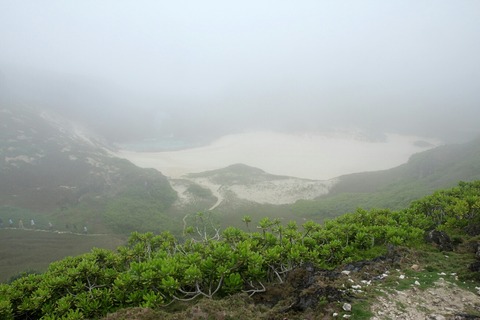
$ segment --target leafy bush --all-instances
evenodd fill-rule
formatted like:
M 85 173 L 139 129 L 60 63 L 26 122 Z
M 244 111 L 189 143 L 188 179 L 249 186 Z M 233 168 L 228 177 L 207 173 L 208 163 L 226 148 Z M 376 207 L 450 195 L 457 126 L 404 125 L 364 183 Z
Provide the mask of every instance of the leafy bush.
M 72 319 L 95 318 L 124 307 L 159 307 L 177 300 L 186 301 L 201 297 L 223 296 L 242 291 L 251 295 L 264 291 L 266 282 L 282 282 L 289 271 L 305 263 L 312 263 L 318 266 L 331 269 L 343 264 L 374 257 L 385 251 L 388 245 L 416 246 L 422 244 L 424 232 L 434 227 L 456 232 L 467 229 L 478 221 L 480 182 L 460 184 L 457 188 L 438 192 L 414 203 L 407 210 L 397 211 L 378 209 L 357 211 L 326 222 L 322 225 L 309 221 L 300 226 L 293 222 L 283 225 L 276 219 L 263 218 L 256 228 L 261 232 L 246 232 L 230 226 L 221 232 L 213 227 L 213 234 L 208 234 L 206 226 L 195 226 L 197 234 L 181 243 L 171 234 L 167 232 L 157 235 L 150 233 L 132 233 L 127 245 L 114 252 L 102 249 L 94 249 L 89 253 L 75 257 L 69 257 L 51 264 L 48 270 L 42 275 L 29 274 L 15 280 L 10 284 L 0 286 L 0 316 L 4 319 Z M 198 221 L 204 223 L 209 221 L 200 213 Z

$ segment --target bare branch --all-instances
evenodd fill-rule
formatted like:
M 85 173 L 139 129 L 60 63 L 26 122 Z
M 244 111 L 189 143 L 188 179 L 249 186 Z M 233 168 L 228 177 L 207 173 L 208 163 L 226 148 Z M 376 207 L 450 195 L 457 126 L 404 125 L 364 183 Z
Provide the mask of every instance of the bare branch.
M 242 290 L 242 292 L 248 293 L 250 297 L 254 295 L 255 293 L 259 293 L 267 291 L 266 290 L 266 289 L 262 282 L 258 281 L 258 282 L 262 288 L 260 289 L 255 288 L 250 290 Z M 250 284 L 253 288 L 253 284 L 251 283 Z

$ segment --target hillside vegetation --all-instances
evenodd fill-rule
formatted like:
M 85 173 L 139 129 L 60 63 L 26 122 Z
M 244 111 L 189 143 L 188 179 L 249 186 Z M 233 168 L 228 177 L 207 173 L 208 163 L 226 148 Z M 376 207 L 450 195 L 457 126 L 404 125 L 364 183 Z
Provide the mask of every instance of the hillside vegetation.
M 187 228 L 188 240 L 181 242 L 167 231 L 157 235 L 150 233 L 133 233 L 127 245 L 116 250 L 94 249 L 89 253 L 52 263 L 46 273 L 27 275 L 0 287 L 0 316 L 4 319 L 74 319 L 99 318 L 110 312 L 127 308 L 138 307 L 179 312 L 189 305 L 205 300 L 223 298 L 225 310 L 231 310 L 235 303 L 227 297 L 238 294 L 237 306 L 248 298 L 241 293 L 259 298 L 255 303 L 267 302 L 273 307 L 280 301 L 273 302 L 268 297 L 272 290 L 282 291 L 283 284 L 294 281 L 311 282 L 314 278 L 307 275 L 314 270 L 324 270 L 324 279 L 331 278 L 332 271 L 341 266 L 367 266 L 372 259 L 393 259 L 401 251 L 420 250 L 426 255 L 463 248 L 455 254 L 467 258 L 455 260 L 467 263 L 458 272 L 458 278 L 474 280 L 478 286 L 480 275 L 475 267 L 475 253 L 479 244 L 480 224 L 480 181 L 464 182 L 451 189 L 438 191 L 411 204 L 408 208 L 397 211 L 386 209 L 359 210 L 321 224 L 309 221 L 300 226 L 293 222 L 282 224 L 279 220 L 266 218 L 255 223 L 257 232 L 246 232 L 232 226 L 223 230 L 210 229 L 208 215 L 199 214 L 194 225 Z M 339 297 L 347 297 L 344 292 L 332 284 L 327 287 L 317 287 L 314 295 L 303 291 L 304 303 L 297 302 L 275 310 L 277 316 L 287 315 L 293 319 L 300 313 L 314 308 L 318 315 L 331 311 Z M 437 239 L 430 237 L 431 245 L 425 242 L 425 234 L 438 234 Z M 253 223 L 248 216 L 242 219 L 249 229 Z M 153 315 L 150 311 L 145 311 L 145 319 Z M 247 315 L 254 309 L 245 311 Z
M 352 212 L 359 207 L 366 209 L 382 207 L 396 210 L 404 208 L 412 201 L 440 189 L 453 187 L 459 181 L 471 181 L 480 179 L 480 137 L 470 142 L 463 144 L 442 146 L 413 155 L 406 164 L 387 170 L 352 174 L 339 177 L 330 189 L 328 194 L 321 196 L 314 200 L 301 200 L 292 205 L 292 209 L 297 215 L 309 217 L 334 217 L 347 212 Z
M 388 170 L 350 174 L 327 181 L 308 180 L 269 174 L 259 169 L 239 164 L 216 170 L 187 175 L 181 180 L 170 180 L 179 197 L 176 208 L 179 215 L 199 211 L 212 210 L 220 225 L 242 227 L 238 216 L 249 215 L 258 219 L 264 216 L 301 222 L 305 218 L 320 222 L 326 219 L 336 217 L 347 212 L 353 212 L 359 207 L 366 209 L 383 208 L 398 210 L 406 207 L 414 200 L 440 189 L 453 187 L 460 181 L 472 181 L 480 178 L 480 138 L 467 143 L 455 145 L 446 145 L 413 155 L 407 163 Z
M 13 220 L 17 227 L 19 220 L 27 221 L 34 220 L 39 227 L 47 229 L 50 222 L 57 231 L 74 231 L 73 226 L 80 228 L 86 227 L 94 233 L 118 233 L 129 234 L 132 230 L 152 231 L 161 226 L 174 229 L 172 221 L 176 219 L 166 212 L 178 197 L 165 176 L 153 169 L 142 169 L 125 160 L 114 156 L 102 140 L 75 124 L 54 114 L 31 108 L 17 106 L 0 109 L 0 202 L 0 218 L 4 221 Z M 180 224 L 180 217 L 176 224 Z
M 32 272 L 36 273 L 47 270 L 50 263 L 62 259 L 67 256 L 83 254 L 91 250 L 96 247 L 105 249 L 114 250 L 120 245 L 124 245 L 126 240 L 118 236 L 109 234 L 98 234 L 94 235 L 90 234 L 61 233 L 44 230 L 20 229 L 2 229 L 0 232 L 0 271 L 0 282 L 5 282 L 12 277 L 17 276 L 25 272 Z
M 389 170 L 348 175 L 328 181 L 319 181 L 272 175 L 258 169 L 239 164 L 216 170 L 188 175 L 180 179 L 169 179 L 156 170 L 139 168 L 128 161 L 115 156 L 103 140 L 81 127 L 53 113 L 22 106 L 0 108 L 0 219 L 6 222 L 11 219 L 17 227 L 20 220 L 24 222 L 34 220 L 39 228 L 48 229 L 51 223 L 56 231 L 75 232 L 87 227 L 90 232 L 128 235 L 131 231 L 158 232 L 168 230 L 178 237 L 182 236 L 185 221 L 199 211 L 212 211 L 217 225 L 243 227 L 238 216 L 249 215 L 259 220 L 264 216 L 300 222 L 309 219 L 319 222 L 359 208 L 369 209 L 379 207 L 397 210 L 409 205 L 411 201 L 441 188 L 453 187 L 458 180 L 469 181 L 480 178 L 480 139 L 461 145 L 448 145 L 414 155 L 407 164 Z

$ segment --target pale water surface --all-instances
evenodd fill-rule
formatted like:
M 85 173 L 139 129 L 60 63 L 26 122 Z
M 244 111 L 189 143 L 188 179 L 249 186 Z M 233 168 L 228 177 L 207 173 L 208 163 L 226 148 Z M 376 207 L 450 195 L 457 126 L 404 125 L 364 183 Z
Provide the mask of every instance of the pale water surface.
M 118 155 L 127 159 L 140 167 L 157 169 L 167 176 L 177 178 L 187 173 L 191 173 L 222 168 L 232 164 L 241 163 L 262 169 L 269 173 L 311 179 L 326 180 L 350 173 L 388 169 L 405 163 L 411 155 L 428 149 L 440 144 L 440 141 L 411 136 L 404 136 L 396 134 L 386 134 L 384 139 L 373 141 L 365 138 L 361 135 L 350 133 L 319 133 L 289 134 L 273 132 L 251 132 L 224 136 L 206 146 L 175 151 L 153 152 L 140 152 L 125 150 L 118 151 Z

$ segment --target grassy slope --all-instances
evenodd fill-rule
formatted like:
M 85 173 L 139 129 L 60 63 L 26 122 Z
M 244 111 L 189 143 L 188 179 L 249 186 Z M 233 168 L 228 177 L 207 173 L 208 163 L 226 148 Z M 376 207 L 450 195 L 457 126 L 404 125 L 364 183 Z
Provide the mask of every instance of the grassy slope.
M 67 233 L 59 233 L 43 231 L 12 229 L 0 229 L 0 282 L 4 282 L 14 275 L 24 271 L 33 271 L 40 272 L 45 270 L 51 262 L 65 258 L 67 256 L 73 256 L 88 252 L 94 247 L 103 248 L 112 250 L 123 244 L 124 240 L 117 236 L 113 235 L 86 235 Z
M 374 208 L 387 208 L 398 210 L 406 207 L 413 201 L 431 193 L 436 190 L 455 186 L 460 180 L 469 181 L 480 179 L 480 138 L 469 143 L 443 146 L 412 156 L 407 163 L 389 170 L 351 174 L 339 177 L 339 182 L 332 188 L 331 193 L 314 200 L 301 200 L 292 205 L 264 205 L 233 199 L 222 204 L 214 210 L 218 217 L 221 225 L 232 225 L 238 227 L 242 227 L 241 217 L 245 215 L 251 215 L 254 223 L 264 216 L 290 220 L 301 220 L 305 218 L 320 222 L 326 219 L 335 217 L 347 212 L 352 212 L 359 207 L 367 209 Z M 242 165 L 234 165 L 223 169 L 190 175 L 194 177 L 215 177 L 218 184 L 248 183 L 253 180 L 276 178 L 258 169 Z
M 12 218 L 18 226 L 18 220 L 28 221 L 32 219 L 45 227 L 50 221 L 60 230 L 65 230 L 67 225 L 81 227 L 85 225 L 99 233 L 113 232 L 127 234 L 135 230 L 150 231 L 161 226 L 166 229 L 171 227 L 176 217 L 171 217 L 165 213 L 176 199 L 176 193 L 171 187 L 166 177 L 156 170 L 139 168 L 126 160 L 115 157 L 105 150 L 105 146 L 94 138 L 87 140 L 73 128 L 69 122 L 47 120 L 38 109 L 25 107 L 1 109 L 0 127 L 0 217 L 5 222 Z
M 366 209 L 379 208 L 401 209 L 407 207 L 411 201 L 431 193 L 436 190 L 455 186 L 460 180 L 469 181 L 480 179 L 480 138 L 469 143 L 457 145 L 447 145 L 413 155 L 407 163 L 389 170 L 351 174 L 339 177 L 339 181 L 332 189 L 330 194 L 311 201 L 306 200 L 298 201 L 291 209 L 301 216 L 320 216 L 324 218 L 329 218 L 353 211 L 358 207 Z

